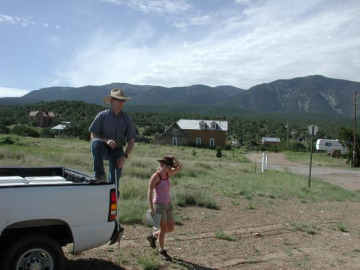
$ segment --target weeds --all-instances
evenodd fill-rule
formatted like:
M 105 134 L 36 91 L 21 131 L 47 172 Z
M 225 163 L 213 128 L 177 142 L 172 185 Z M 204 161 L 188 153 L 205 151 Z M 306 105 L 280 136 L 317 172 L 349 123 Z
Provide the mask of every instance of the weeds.
M 229 241 L 234 241 L 238 240 L 238 238 L 234 236 L 229 235 L 221 231 L 215 231 L 215 233 L 214 233 L 216 238 Z
M 304 232 L 311 235 L 315 234 L 317 230 L 319 230 L 316 225 L 307 225 L 307 224 L 291 222 L 290 225 L 292 226 L 292 230 L 294 230 Z
M 142 266 L 144 270 L 155 270 L 160 269 L 160 262 L 158 258 L 154 255 L 143 255 L 138 259 L 138 263 Z
M 343 223 L 341 223 L 341 222 L 337 224 L 337 227 L 339 231 L 344 232 L 348 232 L 348 231 Z

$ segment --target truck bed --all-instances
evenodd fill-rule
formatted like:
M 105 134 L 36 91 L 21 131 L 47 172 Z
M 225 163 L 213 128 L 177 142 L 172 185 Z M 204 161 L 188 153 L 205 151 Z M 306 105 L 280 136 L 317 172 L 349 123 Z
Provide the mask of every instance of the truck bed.
M 0 167 L 0 187 L 13 186 L 36 185 L 59 185 L 79 183 L 87 183 L 94 178 L 92 176 L 76 170 L 63 167 Z

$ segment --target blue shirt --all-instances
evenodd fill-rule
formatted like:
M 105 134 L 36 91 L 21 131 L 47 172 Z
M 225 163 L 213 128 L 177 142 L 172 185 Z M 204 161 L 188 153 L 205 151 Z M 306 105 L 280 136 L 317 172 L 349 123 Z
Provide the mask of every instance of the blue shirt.
M 99 112 L 90 126 L 89 131 L 104 138 L 111 139 L 116 142 L 117 147 L 124 147 L 131 139 L 135 139 L 136 135 L 135 127 L 132 119 L 123 111 L 119 115 L 114 115 L 113 110 L 109 109 Z

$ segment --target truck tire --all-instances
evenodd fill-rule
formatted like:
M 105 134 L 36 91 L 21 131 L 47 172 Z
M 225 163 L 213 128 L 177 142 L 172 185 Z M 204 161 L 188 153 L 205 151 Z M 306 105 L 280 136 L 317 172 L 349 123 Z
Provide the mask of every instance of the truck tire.
M 36 269 L 43 270 L 65 270 L 65 259 L 63 251 L 58 242 L 57 242 L 52 238 L 46 235 L 42 234 L 36 234 L 28 236 L 19 239 L 10 246 L 4 257 L 3 263 L 1 269 L 22 270 Z

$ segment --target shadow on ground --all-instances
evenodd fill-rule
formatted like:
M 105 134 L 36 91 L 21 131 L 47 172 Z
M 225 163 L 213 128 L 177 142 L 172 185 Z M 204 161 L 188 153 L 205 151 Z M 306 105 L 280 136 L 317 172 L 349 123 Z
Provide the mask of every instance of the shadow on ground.
M 78 260 L 71 261 L 67 261 L 66 266 L 66 270 L 125 270 L 125 268 L 123 268 L 111 262 L 105 260 L 97 259 L 76 259 Z
M 179 259 L 174 259 L 173 262 L 174 263 L 181 265 L 187 268 L 187 269 L 194 270 L 217 270 L 214 268 L 210 268 L 202 266 L 189 262 Z

